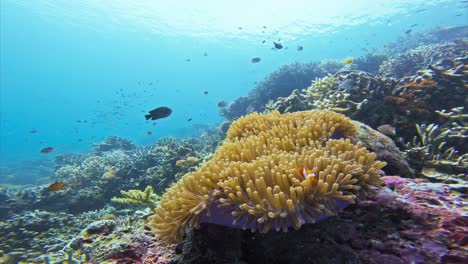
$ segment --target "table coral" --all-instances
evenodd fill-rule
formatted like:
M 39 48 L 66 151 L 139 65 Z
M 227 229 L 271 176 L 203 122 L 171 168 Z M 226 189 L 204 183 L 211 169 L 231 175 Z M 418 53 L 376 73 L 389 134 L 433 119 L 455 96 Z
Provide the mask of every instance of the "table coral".
M 199 226 L 201 221 L 251 229 L 263 232 L 273 229 L 286 231 L 288 227 L 299 228 L 306 223 L 311 223 L 335 214 L 340 209 L 354 202 L 356 196 L 368 190 L 368 186 L 379 186 L 381 169 L 386 164 L 376 160 L 376 155 L 359 144 L 345 138 L 356 134 L 356 129 L 350 119 L 340 114 L 328 111 L 317 111 L 282 114 L 276 111 L 267 115 L 253 114 L 241 118 L 233 123 L 228 131 L 226 140 L 213 156 L 212 160 L 207 162 L 197 171 L 186 175 L 163 195 L 155 214 L 151 219 L 151 224 L 160 238 L 169 242 L 176 242 L 181 240 L 186 231 Z M 298 172 L 298 168 L 309 168 L 312 173 L 306 176 Z

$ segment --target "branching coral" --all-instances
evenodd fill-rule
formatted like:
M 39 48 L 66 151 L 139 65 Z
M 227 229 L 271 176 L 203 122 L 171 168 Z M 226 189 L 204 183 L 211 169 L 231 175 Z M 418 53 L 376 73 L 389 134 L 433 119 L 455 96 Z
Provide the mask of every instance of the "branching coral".
M 328 74 L 328 75 L 322 78 L 316 78 L 316 79 L 312 81 L 312 85 L 306 89 L 302 90 L 304 94 L 304 96 L 313 100 L 322 99 L 323 99 L 328 91 L 336 85 L 335 79 L 332 74 Z
M 112 198 L 112 201 L 115 202 L 125 204 L 131 204 L 142 205 L 149 208 L 150 208 L 153 212 L 158 205 L 160 197 L 155 193 L 153 188 L 151 186 L 147 186 L 144 191 L 136 190 L 121 191 L 121 193 L 123 197 L 120 198 L 116 197 Z
M 353 202 L 357 195 L 367 190 L 370 185 L 379 186 L 381 169 L 385 162 L 376 161 L 376 155 L 368 151 L 359 143 L 355 144 L 344 138 L 356 134 L 356 129 L 348 118 L 340 114 L 328 111 L 299 112 L 284 114 L 275 111 L 267 115 L 252 114 L 239 119 L 233 123 L 228 131 L 226 140 L 213 156 L 212 160 L 205 163 L 198 171 L 187 174 L 176 184 L 169 188 L 162 198 L 155 215 L 151 217 L 151 224 L 160 238 L 169 242 L 176 242 L 181 240 L 187 230 L 198 226 L 200 222 L 208 222 L 266 232 L 271 229 L 299 228 L 306 223 L 312 223 L 334 214 L 340 209 Z M 299 172 L 298 168 L 307 168 L 312 171 L 307 176 Z
M 416 125 L 418 136 L 414 138 L 412 143 L 407 145 L 408 148 L 405 153 L 409 160 L 417 160 L 423 163 L 420 167 L 426 166 L 449 166 L 465 168 L 468 167 L 468 154 L 458 155 L 458 151 L 453 147 L 447 146 L 447 139 L 451 137 L 454 133 L 454 131 L 450 129 L 442 128 L 435 124 L 424 124 L 420 125 Z
M 361 102 L 355 102 L 349 99 L 349 94 L 345 92 L 340 92 L 338 91 L 328 96 L 328 98 L 324 98 L 321 100 L 314 101 L 312 104 L 316 109 L 323 110 L 329 110 L 334 111 L 340 113 L 344 113 L 349 111 L 353 109 L 357 110 L 361 109 L 363 104 L 367 103 L 367 99 L 365 99 Z

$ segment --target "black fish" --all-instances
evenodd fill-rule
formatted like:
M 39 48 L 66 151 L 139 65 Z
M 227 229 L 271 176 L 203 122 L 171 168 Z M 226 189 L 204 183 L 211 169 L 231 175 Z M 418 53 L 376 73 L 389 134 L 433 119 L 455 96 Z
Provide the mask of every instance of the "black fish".
M 253 63 L 257 63 L 261 61 L 261 58 L 257 57 L 255 57 L 251 59 L 252 64 Z
M 149 110 L 149 114 L 145 115 L 146 120 L 150 120 L 148 119 L 154 120 L 168 117 L 172 112 L 172 111 L 170 108 L 166 107 L 159 107 L 155 109 L 150 111 Z
M 54 151 L 56 149 L 53 147 L 46 147 L 42 149 L 41 148 L 40 153 L 46 154 Z
M 275 42 L 273 42 L 275 48 L 278 49 L 282 49 L 283 48 L 282 44 Z
M 303 49 L 303 46 L 297 46 L 297 50 L 300 51 L 304 50 Z
M 406 31 L 405 30 L 405 34 L 409 34 L 413 31 L 410 29 Z

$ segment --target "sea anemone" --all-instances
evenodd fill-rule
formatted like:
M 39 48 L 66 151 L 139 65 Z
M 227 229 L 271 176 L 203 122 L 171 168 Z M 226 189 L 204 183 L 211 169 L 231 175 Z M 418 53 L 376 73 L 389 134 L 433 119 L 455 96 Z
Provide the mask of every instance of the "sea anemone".
M 339 210 L 354 202 L 356 196 L 368 190 L 370 185 L 379 186 L 381 170 L 385 163 L 376 160 L 376 155 L 368 151 L 359 143 L 354 143 L 348 138 L 356 133 L 356 129 L 348 117 L 331 111 L 320 111 L 300 112 L 284 114 L 275 111 L 267 115 L 253 114 L 237 119 L 228 130 L 226 140 L 209 161 L 196 171 L 185 175 L 163 195 L 159 206 L 150 220 L 158 237 L 170 243 L 179 242 L 188 230 L 198 227 L 201 222 L 206 222 L 241 228 L 249 228 L 253 231 L 267 232 L 271 229 L 287 231 L 288 227 L 299 229 L 303 224 L 315 222 L 336 214 Z M 307 175 L 301 173 L 300 168 L 307 168 Z

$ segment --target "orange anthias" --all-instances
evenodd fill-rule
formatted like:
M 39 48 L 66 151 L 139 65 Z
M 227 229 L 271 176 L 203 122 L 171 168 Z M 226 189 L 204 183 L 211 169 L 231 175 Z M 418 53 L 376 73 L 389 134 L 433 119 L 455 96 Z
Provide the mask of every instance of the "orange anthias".
M 61 181 L 57 182 L 56 182 L 48 186 L 47 189 L 49 192 L 53 192 L 63 190 L 65 187 L 65 182 Z
M 317 179 L 316 175 L 313 173 L 312 169 L 305 168 L 301 167 L 300 167 L 297 169 L 299 174 L 305 178 L 303 179 L 310 179 L 311 183 L 315 183 Z

